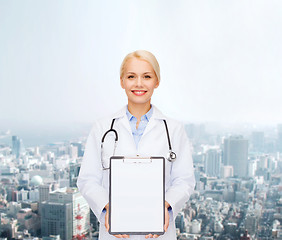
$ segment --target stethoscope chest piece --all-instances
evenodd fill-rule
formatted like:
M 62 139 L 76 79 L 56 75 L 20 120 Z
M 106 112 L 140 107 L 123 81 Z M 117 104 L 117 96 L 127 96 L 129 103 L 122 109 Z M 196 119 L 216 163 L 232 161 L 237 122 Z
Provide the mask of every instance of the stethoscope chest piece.
M 174 162 L 176 159 L 176 153 L 172 151 L 169 151 L 167 159 L 169 162 Z

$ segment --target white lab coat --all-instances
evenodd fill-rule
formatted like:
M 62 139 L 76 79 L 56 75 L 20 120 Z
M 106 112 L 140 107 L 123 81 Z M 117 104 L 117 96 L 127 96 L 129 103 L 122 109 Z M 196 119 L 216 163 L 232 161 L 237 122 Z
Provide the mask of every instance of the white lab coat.
M 190 145 L 183 124 L 165 116 L 153 105 L 153 113 L 147 125 L 138 145 L 137 150 L 130 125 L 126 113 L 126 106 L 116 113 L 106 118 L 100 119 L 95 121 L 87 140 L 84 156 L 80 170 L 77 185 L 81 193 L 87 201 L 90 207 L 100 222 L 99 239 L 104 240 L 118 239 L 107 232 L 104 225 L 105 221 L 105 213 L 102 213 L 103 208 L 109 201 L 109 170 L 102 170 L 101 157 L 101 140 L 105 132 L 110 129 L 112 119 L 115 117 L 114 128 L 118 133 L 118 141 L 115 155 L 124 156 L 163 156 L 166 158 L 168 154 L 168 142 L 164 123 L 162 119 L 166 119 L 169 131 L 171 141 L 172 149 L 177 155 L 176 161 L 172 163 L 166 160 L 165 163 L 165 199 L 171 206 L 169 227 L 166 233 L 158 238 L 160 240 L 176 240 L 175 218 L 181 210 L 193 191 L 195 183 L 193 167 Z M 108 168 L 109 157 L 113 155 L 114 143 L 114 133 L 109 133 L 105 139 L 104 148 L 105 164 Z M 145 239 L 145 235 L 131 235 L 129 239 Z

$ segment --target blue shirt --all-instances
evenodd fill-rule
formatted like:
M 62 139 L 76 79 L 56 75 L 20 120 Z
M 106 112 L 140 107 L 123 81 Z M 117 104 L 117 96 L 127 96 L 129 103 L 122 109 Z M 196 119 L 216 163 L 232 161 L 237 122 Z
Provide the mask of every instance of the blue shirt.
M 139 122 L 138 129 L 136 129 L 137 118 L 130 113 L 127 105 L 126 112 L 127 116 L 130 124 L 136 147 L 137 148 L 140 140 L 149 121 L 151 117 L 153 112 L 153 108 L 151 104 L 151 107 L 149 111 L 141 117 L 141 121 Z

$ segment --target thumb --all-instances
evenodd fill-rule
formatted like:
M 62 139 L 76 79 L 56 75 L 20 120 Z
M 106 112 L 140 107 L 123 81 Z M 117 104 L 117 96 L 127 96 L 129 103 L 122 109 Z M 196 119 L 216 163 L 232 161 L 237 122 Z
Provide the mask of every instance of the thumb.
M 166 232 L 168 228 L 169 224 L 167 221 L 164 226 L 164 231 Z
M 108 209 L 105 216 L 105 227 L 108 232 L 109 230 L 109 214 Z
M 164 231 L 166 232 L 168 228 L 169 224 L 169 215 L 168 210 L 166 210 L 165 217 Z

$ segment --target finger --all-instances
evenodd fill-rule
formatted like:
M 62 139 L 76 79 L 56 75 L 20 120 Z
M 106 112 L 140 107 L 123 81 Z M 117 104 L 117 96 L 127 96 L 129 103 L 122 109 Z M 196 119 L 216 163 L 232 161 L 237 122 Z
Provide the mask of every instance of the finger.
M 160 235 L 155 235 L 157 234 L 153 235 L 153 238 L 158 238 L 159 236 Z
M 113 235 L 117 238 L 122 238 L 122 235 L 120 234 L 116 235 Z
M 115 236 L 117 238 L 129 238 L 129 235 L 124 234 L 124 235 L 119 234 L 117 235 L 112 235 Z
M 124 234 L 122 235 L 121 233 L 122 238 L 127 238 L 128 235 Z
M 129 238 L 129 235 L 123 234 L 125 235 L 122 235 L 123 238 Z
M 152 238 L 152 234 L 149 234 L 144 237 L 146 238 Z
M 164 231 L 166 232 L 168 228 L 169 224 L 169 222 L 166 222 L 164 226 Z
M 168 228 L 169 224 L 169 213 L 167 209 L 165 213 L 165 218 L 164 231 L 166 232 Z
M 108 232 L 109 230 L 109 215 L 107 210 L 105 217 L 105 227 Z

